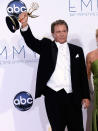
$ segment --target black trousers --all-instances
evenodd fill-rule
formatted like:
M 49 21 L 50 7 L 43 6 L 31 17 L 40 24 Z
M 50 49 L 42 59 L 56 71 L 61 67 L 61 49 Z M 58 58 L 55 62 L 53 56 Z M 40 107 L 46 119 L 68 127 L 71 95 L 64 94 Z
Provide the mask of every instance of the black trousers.
M 57 92 L 48 87 L 46 87 L 46 89 L 44 93 L 45 97 L 45 103 L 47 115 L 52 129 L 52 131 L 64 131 L 66 126 L 67 126 L 68 130 L 69 131 L 84 131 L 83 126 L 82 110 L 80 105 L 77 105 L 73 103 L 73 94 L 71 93 L 67 94 L 64 89 L 61 90 Z

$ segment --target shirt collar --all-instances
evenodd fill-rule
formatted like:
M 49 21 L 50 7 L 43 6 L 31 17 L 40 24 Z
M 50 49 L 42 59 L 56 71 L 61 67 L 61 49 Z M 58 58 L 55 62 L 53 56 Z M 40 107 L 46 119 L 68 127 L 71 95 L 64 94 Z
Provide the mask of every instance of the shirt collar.
M 55 42 L 58 48 L 63 47 L 67 48 L 68 46 L 67 42 L 66 42 L 62 44 L 58 42 Z

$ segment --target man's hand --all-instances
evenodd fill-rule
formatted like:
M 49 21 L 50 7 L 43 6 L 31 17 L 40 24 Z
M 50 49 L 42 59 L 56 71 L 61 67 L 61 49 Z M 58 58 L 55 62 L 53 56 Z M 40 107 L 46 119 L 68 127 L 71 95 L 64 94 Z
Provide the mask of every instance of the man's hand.
M 28 24 L 28 13 L 26 12 L 22 12 L 19 16 L 19 18 L 18 19 L 22 26 L 22 28 L 26 27 Z
M 84 108 L 88 108 L 90 104 L 90 100 L 88 99 L 83 99 L 82 102 L 82 106 L 83 104 Z

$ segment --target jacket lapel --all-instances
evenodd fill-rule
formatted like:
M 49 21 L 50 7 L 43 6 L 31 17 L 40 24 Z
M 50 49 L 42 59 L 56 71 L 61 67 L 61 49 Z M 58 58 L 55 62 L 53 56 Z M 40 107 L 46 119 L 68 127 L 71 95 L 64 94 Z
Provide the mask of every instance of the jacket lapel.
M 70 54 L 70 65 L 72 66 L 74 61 L 73 60 L 74 56 L 74 52 L 72 48 L 72 45 L 68 43 L 69 50 Z
M 76 75 L 74 73 L 75 71 L 74 68 L 75 70 L 74 65 L 74 60 L 75 52 L 72 45 L 68 43 L 70 55 L 70 64 L 71 76 L 72 87 L 73 89 L 73 85 L 74 81 L 73 83 L 74 79 L 74 75 Z
M 53 41 L 51 48 L 52 60 L 54 67 L 55 67 L 57 59 L 58 49 L 55 42 Z

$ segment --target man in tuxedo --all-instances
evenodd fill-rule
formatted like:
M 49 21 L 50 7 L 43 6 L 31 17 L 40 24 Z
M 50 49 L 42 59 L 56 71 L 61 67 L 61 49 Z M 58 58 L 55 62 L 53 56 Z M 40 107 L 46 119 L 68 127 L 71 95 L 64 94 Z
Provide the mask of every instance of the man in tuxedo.
M 36 84 L 36 92 L 35 97 L 37 98 L 44 94 L 45 98 L 45 105 L 47 114 L 52 130 L 53 131 L 64 131 L 64 130 L 67 125 L 68 131 L 84 131 L 83 127 L 82 110 L 82 105 L 84 105 L 84 109 L 88 107 L 90 102 L 89 90 L 87 76 L 85 63 L 83 51 L 81 47 L 67 43 L 68 27 L 67 23 L 63 20 L 58 20 L 52 23 L 51 26 L 51 32 L 54 39 L 54 41 L 50 40 L 51 39 L 44 38 L 41 40 L 39 40 L 33 36 L 33 35 L 28 24 L 28 16 L 26 12 L 23 12 L 23 13 L 19 15 L 19 20 L 22 24 L 21 29 L 21 33 L 27 45 L 27 46 L 40 55 L 39 63 L 38 68 Z

